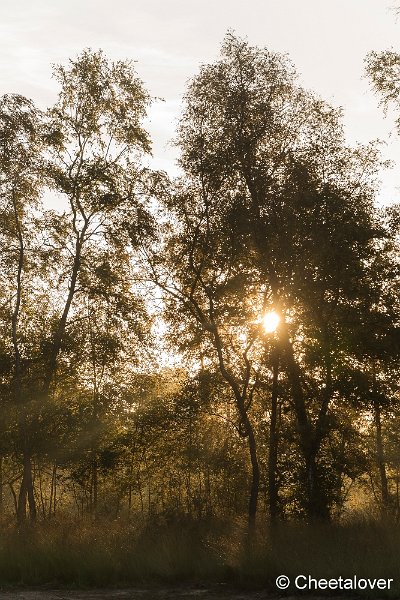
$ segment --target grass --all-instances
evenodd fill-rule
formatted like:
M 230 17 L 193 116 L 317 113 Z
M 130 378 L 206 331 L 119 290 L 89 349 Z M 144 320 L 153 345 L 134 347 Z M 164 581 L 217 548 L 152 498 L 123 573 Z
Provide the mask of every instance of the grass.
M 197 580 L 210 580 L 224 578 L 226 568 L 210 542 L 212 523 L 206 525 L 188 521 L 173 526 L 163 523 L 136 524 L 125 522 L 101 522 L 93 523 L 81 521 L 77 522 L 41 523 L 18 530 L 13 527 L 3 526 L 0 535 L 0 585 L 20 584 L 27 585 L 38 585 L 51 583 L 78 586 L 89 586 L 124 585 L 147 582 L 169 582 Z
M 244 523 L 239 521 L 231 523 L 218 521 L 198 522 L 182 519 L 172 524 L 153 519 L 147 523 L 121 521 L 92 523 L 83 521 L 41 523 L 18 530 L 14 526 L 2 524 L 0 535 L 0 585 L 63 585 L 72 587 L 109 586 L 123 586 L 149 584 L 182 584 L 226 582 L 232 585 L 266 587 L 275 592 L 275 577 L 283 573 L 291 577 L 301 574 L 327 578 L 342 576 L 347 577 L 394 578 L 394 587 L 387 597 L 399 598 L 400 594 L 400 526 L 392 523 L 357 521 L 341 524 L 307 525 L 294 523 L 282 524 L 272 531 L 261 527 L 251 545 L 246 537 Z M 370 597 L 385 598 L 385 592 L 381 591 L 375 596 L 370 591 Z

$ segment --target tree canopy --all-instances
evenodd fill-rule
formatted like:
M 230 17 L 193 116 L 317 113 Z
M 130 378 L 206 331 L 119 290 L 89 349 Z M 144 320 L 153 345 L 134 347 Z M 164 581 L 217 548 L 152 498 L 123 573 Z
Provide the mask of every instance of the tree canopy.
M 152 144 L 143 124 L 151 98 L 129 61 L 112 62 L 100 51 L 87 50 L 53 71 L 60 90 L 54 106 L 43 112 L 22 95 L 5 95 L 0 100 L 0 376 L 1 404 L 0 484 L 3 515 L 14 515 L 19 523 L 67 514 L 113 517 L 135 515 L 170 518 L 247 517 L 251 533 L 262 520 L 303 519 L 307 521 L 336 519 L 358 505 L 386 514 L 399 515 L 398 359 L 399 347 L 399 212 L 396 206 L 384 212 L 375 203 L 382 160 L 376 143 L 352 148 L 346 141 L 342 111 L 302 87 L 290 59 L 227 33 L 218 60 L 203 66 L 188 84 L 175 142 L 180 152 L 181 176 L 173 178 L 144 166 Z M 399 108 L 398 55 L 392 51 L 368 56 L 368 71 L 385 107 Z

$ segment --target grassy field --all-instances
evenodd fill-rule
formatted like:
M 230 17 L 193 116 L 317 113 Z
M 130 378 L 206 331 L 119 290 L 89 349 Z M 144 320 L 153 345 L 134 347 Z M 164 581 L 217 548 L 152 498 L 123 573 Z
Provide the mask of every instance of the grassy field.
M 75 587 L 125 587 L 141 585 L 214 585 L 223 583 L 230 586 L 245 589 L 264 589 L 276 593 L 275 578 L 282 573 L 291 577 L 301 574 L 327 578 L 337 577 L 394 578 L 391 592 L 363 592 L 365 597 L 400 597 L 400 528 L 397 524 L 360 521 L 334 525 L 283 524 L 272 531 L 265 527 L 260 527 L 254 540 L 250 543 L 246 535 L 246 528 L 243 522 L 228 523 L 213 521 L 200 523 L 182 520 L 174 524 L 158 521 L 145 523 L 120 521 L 91 523 L 86 521 L 41 523 L 17 530 L 14 526 L 2 524 L 0 539 L 0 586 L 35 586 L 39 585 Z

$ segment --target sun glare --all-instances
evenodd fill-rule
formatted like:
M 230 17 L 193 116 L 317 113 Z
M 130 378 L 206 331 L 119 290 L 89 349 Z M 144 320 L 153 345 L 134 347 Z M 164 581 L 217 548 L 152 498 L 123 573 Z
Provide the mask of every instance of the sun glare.
M 274 311 L 273 311 L 266 313 L 263 318 L 263 326 L 266 333 L 271 333 L 275 331 L 279 325 L 280 319 L 279 315 Z

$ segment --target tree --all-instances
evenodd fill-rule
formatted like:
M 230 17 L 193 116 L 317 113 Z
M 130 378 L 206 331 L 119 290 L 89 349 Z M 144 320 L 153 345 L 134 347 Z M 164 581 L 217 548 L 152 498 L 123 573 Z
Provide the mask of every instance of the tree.
M 390 350 L 385 356 L 384 364 L 382 366 L 382 348 L 375 352 L 374 361 L 371 368 L 373 381 L 372 387 L 374 394 L 373 402 L 374 410 L 374 420 L 376 432 L 376 461 L 380 476 L 381 501 L 384 512 L 390 509 L 390 495 L 387 475 L 381 416 L 382 411 L 388 412 L 388 407 L 396 407 L 395 395 L 393 391 L 393 362 L 397 363 L 399 354 L 398 337 L 398 319 L 387 336 Z M 400 54 L 392 50 L 379 52 L 375 51 L 369 53 L 366 58 L 366 72 L 371 81 L 373 90 L 380 98 L 380 103 L 386 115 L 390 108 L 394 110 L 396 130 L 400 134 Z M 399 205 L 392 205 L 386 212 L 386 217 L 391 243 L 390 251 L 393 257 L 393 262 L 396 266 L 391 270 L 390 277 L 393 284 L 391 306 L 398 316 L 398 293 L 395 287 L 398 283 L 399 229 Z M 385 376 L 377 375 L 377 365 L 380 361 Z
M 11 319 L 14 356 L 14 396 L 25 397 L 24 415 L 20 426 L 23 443 L 23 473 L 18 505 L 18 518 L 24 521 L 27 496 L 32 519 L 36 513 L 32 474 L 32 459 L 38 432 L 30 421 L 40 422 L 57 386 L 56 375 L 71 319 L 78 312 L 79 298 L 87 289 L 89 279 L 101 289 L 103 296 L 115 294 L 115 274 L 129 258 L 128 244 L 151 231 L 151 220 L 145 206 L 147 195 L 147 176 L 141 165 L 141 159 L 150 149 L 148 136 L 141 125 L 149 98 L 129 62 L 110 63 L 101 53 L 87 50 L 67 67 L 55 67 L 54 74 L 61 87 L 57 104 L 44 115 L 39 113 L 30 102 L 20 97 L 4 97 L 2 104 L 2 165 L 2 186 L 4 190 L 6 225 L 18 248 L 11 256 L 15 277 L 15 290 Z M 45 186 L 65 202 L 63 214 L 54 211 L 40 212 L 34 204 Z M 39 267 L 27 276 L 27 236 L 33 236 L 27 222 L 35 223 L 36 248 L 30 249 L 29 264 Z M 23 291 L 24 276 L 30 292 L 34 286 L 40 288 L 38 312 Z M 21 323 L 36 323 L 35 342 L 22 334 Z M 26 403 L 27 396 L 37 404 L 36 408 Z
M 260 475 L 254 429 L 249 414 L 258 379 L 257 374 L 258 368 L 253 359 L 253 353 L 260 344 L 258 333 L 260 325 L 252 322 L 255 307 L 260 305 L 260 297 L 253 297 L 255 306 L 243 292 L 246 276 L 244 265 L 237 263 L 235 249 L 227 244 L 226 233 L 222 227 L 220 207 L 213 202 L 200 186 L 183 186 L 177 186 L 170 203 L 171 219 L 178 225 L 161 248 L 156 248 L 152 255 L 147 251 L 146 255 L 149 278 L 164 291 L 168 318 L 175 328 L 175 337 L 179 336 L 182 348 L 197 347 L 199 355 L 216 365 L 234 397 L 238 418 L 238 428 L 240 435 L 247 439 L 251 468 L 251 478 L 248 513 L 250 531 L 254 529 L 257 507 Z M 179 321 L 175 318 L 179 307 Z M 251 287 L 246 286 L 246 290 L 251 294 Z
M 55 191 L 65 195 L 69 206 L 62 219 L 66 228 L 61 256 L 64 261 L 66 273 L 61 283 L 67 287 L 63 308 L 52 333 L 43 390 L 48 393 L 56 371 L 57 361 L 73 299 L 76 293 L 81 272 L 84 268 L 95 269 L 97 265 L 86 265 L 85 246 L 106 243 L 118 246 L 122 241 L 114 239 L 122 232 L 117 230 L 118 218 L 129 214 L 132 229 L 141 227 L 140 219 L 147 219 L 140 197 L 140 160 L 143 154 L 150 151 L 149 139 L 141 125 L 149 98 L 129 62 L 108 63 L 101 51 L 97 53 L 87 50 L 75 61 L 70 61 L 70 68 L 56 67 L 53 73 L 61 86 L 58 102 L 48 113 L 47 139 L 52 149 L 47 164 L 48 181 Z
M 233 272 L 233 262 L 245 281 L 241 291 L 243 304 L 251 288 L 254 295 L 264 294 L 263 307 L 271 306 L 280 313 L 279 342 L 282 363 L 288 378 L 303 460 L 304 508 L 311 519 L 329 516 L 329 493 L 318 457 L 329 428 L 328 413 L 335 395 L 336 377 L 343 353 L 351 351 L 348 341 L 352 327 L 363 319 L 364 310 L 373 309 L 368 267 L 376 250 L 375 240 L 385 235 L 373 208 L 374 182 L 379 162 L 375 146 L 352 150 L 346 146 L 339 112 L 297 85 L 293 68 L 284 56 L 253 47 L 229 33 L 223 45 L 221 58 L 216 64 L 204 66 L 190 84 L 185 99 L 186 105 L 180 125 L 178 144 L 181 150 L 181 165 L 195 192 L 186 202 L 196 205 L 195 193 L 202 194 L 204 220 L 212 218 L 212 231 L 224 231 L 224 252 L 214 246 L 213 252 L 223 256 L 230 252 L 232 257 L 227 273 Z M 201 281 L 199 270 L 188 265 L 187 271 L 197 274 L 196 282 Z
M 366 60 L 366 70 L 367 74 L 371 80 L 374 91 L 381 97 L 380 102 L 386 112 L 391 106 L 398 114 L 400 111 L 400 54 L 392 50 L 380 52 L 373 51 L 368 54 Z M 396 118 L 396 127 L 400 132 L 400 113 Z
M 33 255 L 37 241 L 34 212 L 38 205 L 41 188 L 40 175 L 40 155 L 43 148 L 40 125 L 41 115 L 32 102 L 21 96 L 5 96 L 0 99 L 0 177 L 2 226 L 1 230 L 3 289 L 3 297 L 7 299 L 3 311 L 3 318 L 10 329 L 5 336 L 11 338 L 10 377 L 11 402 L 17 412 L 17 452 L 23 452 L 23 475 L 19 497 L 20 513 L 25 513 L 26 498 L 28 499 L 31 517 L 36 518 L 36 509 L 32 483 L 29 432 L 29 419 L 26 413 L 26 403 L 30 385 L 29 380 L 35 357 L 26 355 L 26 348 L 30 345 L 32 350 L 35 345 L 26 330 L 26 305 L 31 309 L 34 293 L 32 279 L 39 274 Z

